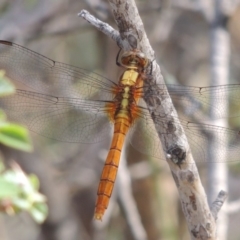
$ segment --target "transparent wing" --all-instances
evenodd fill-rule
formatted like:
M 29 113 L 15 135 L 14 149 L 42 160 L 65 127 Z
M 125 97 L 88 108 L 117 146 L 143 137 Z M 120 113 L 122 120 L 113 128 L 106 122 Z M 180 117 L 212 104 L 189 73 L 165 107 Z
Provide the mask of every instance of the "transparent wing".
M 56 97 L 23 90 L 17 90 L 16 94 L 6 97 L 0 99 L 0 108 L 3 108 L 10 120 L 26 125 L 30 130 L 46 137 L 68 142 L 79 142 L 86 143 L 97 142 L 104 138 L 111 130 L 110 126 L 111 124 L 105 112 L 105 102 L 91 100 L 93 101 L 73 98 L 68 98 Z
M 8 76 L 13 80 L 19 81 L 32 90 L 41 93 L 64 97 L 75 97 L 83 99 L 90 99 L 95 93 L 99 92 L 108 94 L 112 92 L 112 88 L 117 84 L 95 73 L 79 68 L 62 63 L 54 61 L 19 45 L 5 41 L 0 41 L 0 69 L 5 69 Z
M 182 125 L 195 160 L 197 162 L 207 162 L 205 161 L 219 162 L 220 157 L 225 155 L 225 150 L 227 145 L 227 157 L 220 161 L 234 161 L 239 160 L 238 157 L 240 154 L 240 148 L 239 144 L 240 138 L 240 132 L 230 129 L 212 125 L 206 124 L 199 124 L 187 121 L 183 119 L 175 119 Z M 129 134 L 130 135 L 129 139 L 134 148 L 141 152 L 157 158 L 163 159 L 164 161 L 165 157 L 162 147 L 151 116 L 147 113 L 147 109 L 144 110 L 142 109 L 143 112 L 132 127 Z M 218 148 L 216 149 L 218 158 L 214 159 L 208 159 L 208 150 L 209 140 L 211 140 L 214 135 L 214 140 Z M 165 124 L 171 120 L 167 117 L 159 117 L 155 119 L 156 124 L 162 125 L 164 122 Z M 170 133 L 165 129 L 160 130 L 160 134 L 167 136 Z
M 84 143 L 101 141 L 111 130 L 109 120 L 106 113 L 105 105 L 113 100 L 112 90 L 117 85 L 113 82 L 97 74 L 65 64 L 54 61 L 30 50 L 13 43 L 4 41 L 0 41 L 0 69 L 5 69 L 7 76 L 16 81 L 25 84 L 19 86 L 23 89 L 29 89 L 32 91 L 24 90 L 17 90 L 15 95 L 6 97 L 0 99 L 0 107 L 5 110 L 10 119 L 26 125 L 32 131 L 53 139 L 70 142 L 80 142 Z
M 166 86 L 169 94 L 174 102 L 183 106 L 185 110 L 184 114 L 190 115 L 197 111 L 201 111 L 203 113 L 208 114 L 210 105 L 210 98 L 214 99 L 215 105 L 211 107 L 215 108 L 216 119 L 229 117 L 229 111 L 228 113 L 225 108 L 226 102 L 230 103 L 229 104 L 229 109 L 233 109 L 230 113 L 232 117 L 240 116 L 240 84 L 221 85 L 217 86 L 203 87 L 185 86 L 175 85 L 163 85 L 159 84 L 150 89 L 147 83 L 145 89 L 145 98 L 155 97 L 167 95 Z
M 22 82 L 25 86 L 21 88 L 28 87 L 32 91 L 22 90 L 18 90 L 15 95 L 0 99 L 0 107 L 3 107 L 11 118 L 27 125 L 29 129 L 42 135 L 59 140 L 71 142 L 96 142 L 102 139 L 110 130 L 110 123 L 105 111 L 105 105 L 113 100 L 112 91 L 117 84 L 97 74 L 65 64 L 54 61 L 16 44 L 4 41 L 0 41 L 0 69 L 5 69 L 9 77 L 14 80 Z M 215 98 L 217 117 L 227 117 L 224 107 L 224 102 L 229 98 L 231 103 L 236 107 L 234 116 L 240 116 L 239 104 L 240 96 L 240 85 L 230 85 L 201 88 L 197 87 L 170 85 L 167 86 L 171 97 L 178 102 L 183 104 L 188 111 L 199 109 L 204 111 L 208 110 L 210 97 Z M 195 124 L 184 120 L 180 120 L 184 128 L 196 160 L 201 161 L 206 161 L 206 148 L 208 141 L 210 135 L 214 133 L 220 146 L 225 146 L 225 142 L 223 137 L 228 136 L 228 145 L 235 140 L 239 140 L 239 136 L 238 132 L 214 126 L 203 124 Z M 151 118 L 147 110 L 142 112 L 140 117 L 133 126 L 130 134 L 133 138 L 132 143 L 137 149 L 145 153 L 158 157 L 161 155 L 161 146 L 154 126 Z M 145 98 L 152 97 L 156 98 L 160 95 L 166 94 L 166 85 L 159 85 L 155 88 L 139 89 L 142 93 L 144 89 Z M 236 157 L 239 153 L 239 147 L 231 147 L 230 150 Z M 156 120 L 159 124 L 168 121 L 167 115 Z M 163 128 L 162 134 L 168 134 Z M 228 158 L 229 162 L 233 158 Z M 221 154 L 221 148 L 218 153 Z

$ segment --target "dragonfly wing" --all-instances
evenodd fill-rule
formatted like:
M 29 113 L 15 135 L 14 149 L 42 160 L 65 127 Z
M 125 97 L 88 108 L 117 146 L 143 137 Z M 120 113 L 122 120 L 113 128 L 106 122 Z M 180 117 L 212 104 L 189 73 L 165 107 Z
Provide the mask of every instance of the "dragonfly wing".
M 24 124 L 31 130 L 44 136 L 54 139 L 70 142 L 81 142 L 85 143 L 92 142 L 96 142 L 100 140 L 109 133 L 110 122 L 106 113 L 105 105 L 113 100 L 113 89 L 117 84 L 95 73 L 65 64 L 54 61 L 28 49 L 13 43 L 5 41 L 0 41 L 0 69 L 5 69 L 8 77 L 15 81 L 22 83 L 20 86 L 23 90 L 17 90 L 15 95 L 0 99 L 0 105 L 6 112 L 10 119 Z
M 16 121 L 25 125 L 32 131 L 49 138 L 69 142 L 80 142 L 85 143 L 98 142 L 108 135 L 110 130 L 111 124 L 105 111 L 105 101 L 88 100 L 73 98 L 56 97 L 48 95 L 22 90 L 18 90 L 15 94 L 0 99 L 0 108 L 3 108 L 10 120 Z
M 181 119 L 181 123 L 184 129 L 194 157 L 195 161 L 200 162 L 229 162 L 239 160 L 238 157 L 240 154 L 240 148 L 239 144 L 240 140 L 240 133 L 239 131 L 217 126 L 213 125 L 205 124 L 199 124 L 182 120 Z M 209 151 L 215 151 L 216 159 L 211 159 L 208 154 L 209 141 L 214 142 L 215 148 Z
M 161 143 L 158 136 L 155 126 L 151 117 L 148 111 L 145 107 L 145 104 L 141 98 L 140 104 L 138 104 L 142 107 L 140 116 L 136 119 L 134 123 L 130 129 L 128 139 L 129 139 L 132 146 L 137 150 L 144 154 L 150 155 L 150 156 L 164 160 L 165 160 L 165 156 L 163 152 Z
M 29 87 L 31 91 L 39 92 L 45 94 L 50 94 L 55 96 L 70 97 L 77 97 L 83 99 L 89 99 L 97 92 L 112 94 L 112 88 L 116 84 L 96 73 L 93 73 L 89 71 L 62 63 L 54 61 L 35 52 L 16 44 L 5 41 L 0 41 L 0 69 L 5 69 L 8 77 L 12 79 L 20 82 Z
M 210 161 L 215 162 L 224 161 L 235 161 L 237 156 L 239 156 L 240 152 L 240 148 L 239 144 L 240 139 L 240 135 L 239 131 L 232 130 L 227 128 L 206 124 L 199 124 L 191 122 L 181 119 L 176 119 L 176 122 L 179 122 L 182 126 L 184 130 L 194 158 L 196 162 L 203 162 Z M 141 116 L 137 119 L 131 130 L 129 134 L 131 143 L 137 150 L 141 152 L 152 156 L 161 159 L 165 159 L 161 144 L 154 123 L 146 109 L 142 111 Z M 219 148 L 213 150 L 217 152 L 217 156 L 220 156 L 216 159 L 209 159 L 208 154 L 208 149 L 209 141 L 213 141 L 213 136 L 217 147 Z M 165 125 L 171 119 L 165 116 L 156 118 L 155 121 L 158 125 Z M 168 133 L 166 129 L 161 129 L 160 134 L 165 135 L 172 134 Z M 227 146 L 227 153 L 226 158 L 222 158 L 222 156 L 225 156 L 225 150 Z
M 163 160 L 165 160 L 165 155 L 163 151 L 161 143 L 158 136 L 154 125 L 153 122 L 149 123 L 151 122 L 146 123 L 142 118 L 138 118 L 135 123 L 130 130 L 129 135 L 129 139 L 132 146 L 138 151 L 144 154 Z
M 217 86 L 203 87 L 185 86 L 179 85 L 167 85 L 159 84 L 153 88 L 149 88 L 146 83 L 145 99 L 146 98 L 162 96 L 169 94 L 176 105 L 180 105 L 184 110 L 184 114 L 190 116 L 199 112 L 204 113 L 208 115 L 210 106 L 214 109 L 216 119 L 229 117 L 225 107 L 227 100 L 229 103 L 229 107 L 231 111 L 230 115 L 235 117 L 240 116 L 240 109 L 239 105 L 240 99 L 240 84 L 221 85 Z M 211 98 L 214 100 L 214 106 L 211 106 L 210 102 Z M 165 90 L 167 86 L 168 92 Z

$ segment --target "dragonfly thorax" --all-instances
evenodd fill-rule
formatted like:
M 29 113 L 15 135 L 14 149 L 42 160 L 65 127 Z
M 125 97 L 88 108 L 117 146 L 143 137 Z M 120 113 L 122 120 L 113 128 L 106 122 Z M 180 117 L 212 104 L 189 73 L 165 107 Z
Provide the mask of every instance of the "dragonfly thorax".
M 125 86 L 131 86 L 135 85 L 138 78 L 139 74 L 136 70 L 137 69 L 128 69 L 125 71 L 124 72 L 121 78 L 120 79 L 120 83 Z

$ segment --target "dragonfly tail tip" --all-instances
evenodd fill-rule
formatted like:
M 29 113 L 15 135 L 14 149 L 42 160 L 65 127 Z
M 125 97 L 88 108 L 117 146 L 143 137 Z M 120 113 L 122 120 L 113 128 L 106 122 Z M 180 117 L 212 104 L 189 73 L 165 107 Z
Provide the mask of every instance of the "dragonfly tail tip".
M 94 215 L 94 219 L 97 220 L 103 221 L 102 220 L 102 218 L 103 214 L 99 213 L 95 213 Z

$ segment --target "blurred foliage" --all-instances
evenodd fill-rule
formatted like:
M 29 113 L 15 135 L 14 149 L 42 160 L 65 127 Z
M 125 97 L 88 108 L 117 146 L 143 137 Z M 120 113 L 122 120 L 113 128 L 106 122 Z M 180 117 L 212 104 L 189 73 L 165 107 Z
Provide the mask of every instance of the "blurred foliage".
M 39 190 L 39 181 L 36 175 L 26 175 L 16 163 L 13 166 L 11 170 L 6 170 L 4 166 L 2 161 L 0 161 L 0 212 L 5 213 L 12 215 L 16 214 L 22 211 L 27 211 L 33 218 L 36 222 L 41 223 L 46 219 L 48 210 L 45 196 L 38 192 Z M 11 123 L 7 122 L 6 117 L 3 111 L 0 111 L 0 143 L 13 148 L 24 151 L 32 151 L 32 146 L 28 132 L 25 128 L 16 124 Z M 4 76 L 4 71 L 0 71 L 0 97 L 6 96 L 6 95 L 14 93 L 15 90 L 14 87 L 8 79 Z
M 0 119 L 0 143 L 1 143 L 9 147 L 24 151 L 31 151 L 32 149 L 32 147 L 27 129 L 23 127 L 16 124 L 15 124 L 3 121 L 5 120 Z
M 39 181 L 36 175 L 31 174 L 27 176 L 15 162 L 11 170 L 6 170 L 1 161 L 0 163 L 1 164 L 0 179 L 0 212 L 5 213 L 9 215 L 13 215 L 21 212 L 22 211 L 27 211 L 33 218 L 36 222 L 41 223 L 45 220 L 47 216 L 48 210 L 46 203 L 46 197 L 39 192 Z
M 0 143 L 1 143 L 9 147 L 12 147 L 19 150 L 26 151 L 31 151 L 32 147 L 29 135 L 27 129 L 23 127 L 16 124 L 7 122 L 6 117 L 3 111 L 1 111 L 0 114 Z M 2 97 L 15 92 L 14 87 L 10 82 L 9 79 L 4 76 L 4 71 L 0 71 L 0 97 Z

